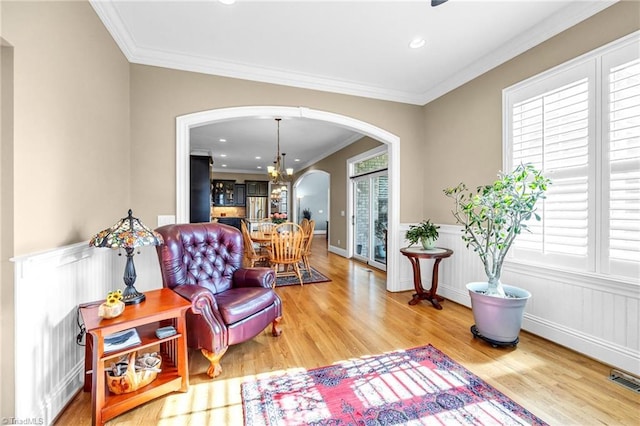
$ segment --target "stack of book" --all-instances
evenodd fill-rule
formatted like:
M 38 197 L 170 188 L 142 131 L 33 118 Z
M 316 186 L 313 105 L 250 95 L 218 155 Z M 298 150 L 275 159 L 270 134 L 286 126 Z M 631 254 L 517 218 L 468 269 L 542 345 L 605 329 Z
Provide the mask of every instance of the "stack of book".
M 107 353 L 123 349 L 140 344 L 141 340 L 137 331 L 134 327 L 130 329 L 125 330 L 106 336 L 104 339 L 104 352 Z

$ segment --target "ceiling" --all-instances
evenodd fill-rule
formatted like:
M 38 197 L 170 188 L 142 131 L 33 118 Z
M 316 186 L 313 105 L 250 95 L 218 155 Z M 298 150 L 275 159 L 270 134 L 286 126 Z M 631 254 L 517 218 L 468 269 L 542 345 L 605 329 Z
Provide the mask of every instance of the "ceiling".
M 614 0 L 509 0 L 503 1 L 451 0 L 434 8 L 428 0 L 394 1 L 237 0 L 235 4 L 227 5 L 216 0 L 182 1 L 149 0 L 89 0 L 129 62 L 136 63 L 419 105 L 429 102 L 613 4 Z M 264 168 L 274 160 L 276 143 L 276 125 L 274 120 L 243 119 L 200 127 L 192 131 L 192 149 L 214 153 L 214 170 L 226 163 L 229 171 L 255 171 L 259 164 Z M 292 119 L 281 122 L 281 147 L 287 154 L 287 164 L 297 169 L 314 162 L 356 140 L 355 133 L 334 126 L 302 119 Z M 423 48 L 411 49 L 408 44 L 417 37 L 425 40 Z M 248 145 L 252 152 L 262 157 L 262 165 L 246 155 Z M 221 138 L 227 139 L 226 145 L 215 144 Z

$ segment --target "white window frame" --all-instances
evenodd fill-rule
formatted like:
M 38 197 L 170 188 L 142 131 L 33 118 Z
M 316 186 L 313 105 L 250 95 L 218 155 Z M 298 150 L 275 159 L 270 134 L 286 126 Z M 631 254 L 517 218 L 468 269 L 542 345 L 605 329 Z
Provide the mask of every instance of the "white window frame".
M 588 248 L 586 257 L 557 254 L 547 254 L 513 247 L 506 263 L 541 266 L 566 271 L 597 276 L 615 276 L 621 280 L 640 284 L 640 276 L 637 263 L 609 260 L 609 246 L 608 229 L 609 211 L 602 198 L 608 199 L 609 184 L 608 151 L 603 147 L 609 143 L 608 120 L 602 118 L 608 116 L 608 102 L 603 101 L 608 76 L 601 73 L 606 70 L 605 63 L 618 53 L 630 49 L 635 49 L 640 52 L 640 31 L 638 31 L 503 90 L 503 170 L 510 171 L 517 165 L 512 164 L 512 146 L 513 106 L 519 102 L 549 91 L 584 77 L 589 78 L 589 164 L 588 177 L 589 181 L 588 234 Z M 549 178 L 553 179 L 553 174 L 546 174 Z

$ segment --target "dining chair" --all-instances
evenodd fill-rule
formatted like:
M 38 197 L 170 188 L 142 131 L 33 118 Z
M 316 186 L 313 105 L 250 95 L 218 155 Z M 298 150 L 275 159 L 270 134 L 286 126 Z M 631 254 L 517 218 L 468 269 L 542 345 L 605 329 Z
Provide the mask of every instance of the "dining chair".
M 302 269 L 307 271 L 311 276 L 311 270 L 310 263 L 309 259 L 311 255 L 311 247 L 314 234 L 315 224 L 315 220 L 308 220 L 307 228 L 305 232 L 304 244 L 303 248 L 302 257 Z
M 265 218 L 258 222 L 256 227 L 257 231 L 264 234 L 271 234 L 276 226 L 276 224 L 272 222 L 270 218 Z
M 269 254 L 267 249 L 261 245 L 253 242 L 245 221 L 241 221 L 241 230 L 243 238 L 244 255 L 243 258 L 243 267 L 269 266 Z
M 305 218 L 303 218 L 300 223 L 300 225 L 304 233 L 307 234 L 308 232 L 309 223 L 309 219 Z
M 302 262 L 304 235 L 300 226 L 291 222 L 286 222 L 276 226 L 271 238 L 271 245 L 269 248 L 269 262 L 274 270 L 276 277 L 289 276 L 296 276 L 303 286 L 302 276 L 299 264 Z

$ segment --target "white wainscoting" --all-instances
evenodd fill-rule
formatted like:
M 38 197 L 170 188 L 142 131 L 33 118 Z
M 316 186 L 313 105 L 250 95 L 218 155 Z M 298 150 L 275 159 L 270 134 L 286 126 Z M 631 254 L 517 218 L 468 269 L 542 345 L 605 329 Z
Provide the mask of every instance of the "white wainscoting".
M 640 283 L 624 282 L 585 274 L 569 273 L 541 267 L 506 262 L 503 269 L 502 282 L 527 289 L 533 295 L 527 304 L 523 322 L 523 329 L 633 374 L 640 375 Z M 462 230 L 459 226 L 440 225 L 438 245 L 452 249 L 454 253 L 451 257 L 440 261 L 438 294 L 470 308 L 470 300 L 465 285 L 469 282 L 486 280 L 482 265 L 478 257 L 471 249 L 467 249 L 461 238 Z M 413 289 L 413 275 L 410 263 L 407 259 L 400 259 L 400 288 L 408 290 Z M 431 282 L 431 266 L 434 262 L 422 260 L 421 267 L 423 287 L 429 289 Z M 408 244 L 404 236 L 410 224 L 400 224 L 399 248 Z
M 87 243 L 80 243 L 41 253 L 14 258 L 15 274 L 15 417 L 19 419 L 32 418 L 43 418 L 45 424 L 50 424 L 83 384 L 84 348 L 76 344 L 76 337 L 79 332 L 77 321 L 77 306 L 82 303 L 104 299 L 108 291 L 124 287 L 123 276 L 126 257 L 117 255 L 117 250 L 91 248 Z M 145 247 L 134 258 L 138 279 L 135 287 L 141 291 L 161 287 L 158 261 L 153 247 Z

